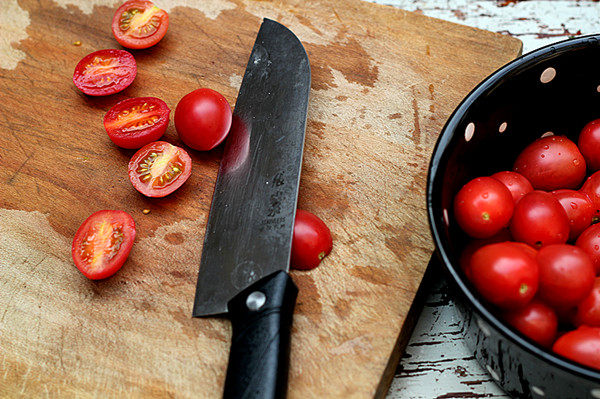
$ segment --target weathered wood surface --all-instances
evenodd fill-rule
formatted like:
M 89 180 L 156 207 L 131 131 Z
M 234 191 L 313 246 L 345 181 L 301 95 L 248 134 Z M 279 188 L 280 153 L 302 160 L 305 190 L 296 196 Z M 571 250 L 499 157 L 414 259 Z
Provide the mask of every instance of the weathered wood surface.
M 433 283 L 428 292 L 428 298 L 398 368 L 387 399 L 480 398 L 509 398 L 496 384 L 493 378 L 475 360 L 472 353 L 464 346 L 453 302 L 445 295 L 446 287 L 439 279 Z M 600 32 L 600 3 L 592 0 L 573 1 L 569 0 L 532 0 L 513 2 L 501 0 L 450 0 L 443 2 L 436 0 L 373 0 L 378 3 L 391 5 L 430 16 L 516 37 L 523 41 L 523 51 L 528 52 L 542 46 L 574 36 Z
M 110 21 L 118 0 L 5 0 L 0 3 L 0 327 L 0 396 L 220 397 L 231 333 L 228 321 L 220 319 L 194 319 L 190 317 L 202 240 L 221 149 L 206 153 L 190 152 L 195 166 L 190 180 L 178 191 L 165 199 L 146 199 L 133 190 L 126 176 L 126 164 L 132 153 L 112 146 L 100 123 L 107 109 L 122 98 L 155 95 L 174 108 L 179 98 L 196 87 L 210 87 L 222 92 L 233 104 L 261 17 L 273 18 L 289 26 L 305 44 L 312 64 L 312 89 L 299 205 L 320 215 L 332 229 L 334 251 L 317 271 L 292 274 L 300 290 L 293 332 L 290 379 L 290 397 L 368 397 L 385 392 L 410 328 L 404 323 L 431 252 L 423 195 L 428 159 L 440 127 L 461 98 L 484 76 L 519 53 L 519 40 L 435 20 L 420 15 L 357 1 L 157 0 L 171 14 L 168 35 L 154 48 L 135 52 L 139 74 L 131 87 L 116 96 L 92 99 L 79 93 L 70 80 L 74 66 L 81 57 L 96 49 L 118 47 L 110 33 Z M 70 241 L 78 226 L 92 212 L 101 209 L 122 209 L 133 215 L 138 227 L 138 240 L 126 264 L 116 276 L 101 282 L 89 282 L 71 265 Z M 181 145 L 171 124 L 164 138 Z

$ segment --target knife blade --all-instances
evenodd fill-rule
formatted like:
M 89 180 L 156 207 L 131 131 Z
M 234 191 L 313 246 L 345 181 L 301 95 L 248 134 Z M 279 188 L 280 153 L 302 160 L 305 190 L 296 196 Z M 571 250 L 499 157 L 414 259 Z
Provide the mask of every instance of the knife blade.
M 294 221 L 302 160 L 310 83 L 310 64 L 305 50 L 298 38 L 288 29 L 275 21 L 264 19 L 255 41 L 237 98 L 231 130 L 227 139 L 216 183 L 204 242 L 193 310 L 194 317 L 228 314 L 232 322 L 233 334 L 224 392 L 225 398 L 273 398 L 286 396 L 289 359 L 289 338 L 297 289 L 288 274 Z

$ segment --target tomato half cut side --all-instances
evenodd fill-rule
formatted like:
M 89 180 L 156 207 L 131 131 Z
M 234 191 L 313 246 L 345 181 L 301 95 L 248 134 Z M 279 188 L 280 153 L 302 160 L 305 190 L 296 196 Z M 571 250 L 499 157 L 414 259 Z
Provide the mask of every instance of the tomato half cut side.
M 104 49 L 89 54 L 79 61 L 75 69 L 73 77 L 73 81 L 77 88 L 87 95 L 96 96 L 110 95 L 121 91 L 128 87 L 133 81 L 137 73 L 137 65 L 133 56 L 128 51 L 113 49 Z
M 133 49 L 144 49 L 152 46 L 159 42 L 165 35 L 169 24 L 169 18 L 167 12 L 154 5 L 151 1 L 143 0 L 134 0 L 126 2 L 118 8 L 114 15 L 112 22 L 112 31 L 115 38 L 122 46 Z
M 129 163 L 128 173 L 129 178 L 135 189 L 144 195 L 150 197 L 163 197 L 173 192 L 183 185 L 191 174 L 192 160 L 184 149 L 163 141 L 156 141 L 145 146 L 136 152 Z
M 165 133 L 169 120 L 170 110 L 165 102 L 158 98 L 152 97 L 139 97 L 124 100 L 118 103 L 107 112 L 104 118 L 104 125 L 109 137 L 117 146 L 128 149 L 136 149 L 159 139 Z
M 136 236 L 135 222 L 131 216 L 125 212 L 116 210 L 102 210 L 94 213 L 87 218 L 78 229 L 72 242 L 72 256 L 76 267 L 88 278 L 94 280 L 102 279 L 112 276 L 122 267 L 130 252 Z

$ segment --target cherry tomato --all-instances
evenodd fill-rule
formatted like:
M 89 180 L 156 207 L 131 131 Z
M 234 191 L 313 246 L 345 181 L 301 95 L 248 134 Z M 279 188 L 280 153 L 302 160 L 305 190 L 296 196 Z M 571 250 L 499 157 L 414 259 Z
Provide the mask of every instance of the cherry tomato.
M 123 148 L 132 149 L 137 149 L 151 142 L 158 140 L 164 133 L 168 125 L 170 110 L 164 101 L 154 97 L 139 97 L 137 98 L 132 98 L 121 101 L 111 108 L 106 114 L 104 118 L 104 125 L 110 139 L 117 145 Z
M 537 299 L 534 299 L 523 307 L 505 312 L 503 316 L 506 321 L 524 335 L 541 345 L 547 347 L 551 347 L 556 338 L 558 326 L 558 319 L 554 310 Z
M 575 245 L 580 248 L 587 253 L 591 260 L 594 266 L 596 275 L 600 274 L 600 224 L 594 224 L 586 229 L 583 233 L 581 233 L 576 242 Z
M 551 192 L 559 202 L 565 211 L 569 220 L 570 228 L 569 241 L 574 241 L 591 224 L 593 215 L 593 209 L 591 201 L 587 195 L 578 191 L 564 189 Z
M 122 46 L 133 49 L 144 49 L 152 46 L 159 42 L 165 35 L 169 24 L 169 18 L 167 12 L 155 6 L 151 1 L 143 0 L 132 0 L 126 2 L 118 8 L 114 15 L 112 22 L 112 31 L 115 38 Z
M 128 169 L 129 178 L 135 189 L 144 195 L 150 197 L 163 197 L 171 193 L 183 185 L 191 174 L 192 160 L 184 149 L 175 146 L 163 141 L 156 141 L 145 146 L 136 152 L 130 161 Z
M 230 129 L 232 121 L 232 114 L 230 105 L 222 95 L 214 90 L 204 88 L 192 91 L 183 97 L 179 102 L 176 108 L 174 118 L 176 129 L 182 141 L 188 146 L 196 150 L 205 151 L 212 149 L 221 143 L 227 135 Z
M 527 194 L 516 204 L 512 220 L 510 226 L 510 231 L 514 239 L 518 241 L 524 242 L 536 248 L 551 244 L 565 243 L 569 236 L 569 220 L 564 210 L 559 202 L 552 194 L 540 191 L 534 191 Z
M 72 245 L 72 255 L 75 265 L 87 278 L 95 280 L 109 277 L 118 271 L 123 265 L 129 254 L 135 239 L 136 233 L 134 221 L 130 215 L 122 211 L 114 210 L 102 210 L 94 213 L 85 220 L 76 232 Z
M 332 249 L 332 237 L 329 229 L 323 221 L 315 215 L 307 211 L 297 209 L 295 219 L 293 234 L 291 254 L 291 266 L 296 269 L 305 270 L 313 269 L 319 265 L 322 259 L 330 253 Z
M 600 370 L 600 328 L 596 327 L 582 326 L 575 330 L 568 332 L 557 339 L 552 348 L 554 352 L 569 359 L 584 365 Z
M 517 246 L 507 242 L 487 245 L 477 250 L 471 257 L 471 279 L 474 285 L 482 296 L 491 303 L 505 309 L 509 309 L 521 307 L 528 303 L 536 293 L 538 286 L 538 265 L 531 255 Z
M 578 146 L 586 162 L 588 168 L 592 171 L 596 171 L 600 169 L 600 119 L 596 119 L 588 123 L 582 130 L 578 139 Z
M 595 274 L 592 262 L 587 254 L 578 247 L 564 244 L 548 245 L 540 249 L 537 256 L 537 262 L 539 266 L 539 287 L 538 292 L 539 298 L 549 305 L 556 307 L 568 307 L 576 305 L 589 295 L 594 283 Z
M 580 191 L 588 196 L 591 201 L 593 207 L 594 213 L 594 217 L 596 221 L 600 218 L 600 171 L 598 171 L 589 176 L 581 188 Z
M 509 190 L 513 198 L 515 205 L 519 199 L 529 192 L 533 191 L 533 188 L 530 182 L 522 175 L 518 173 L 510 171 L 501 171 L 490 176 L 499 181 L 505 185 Z
M 563 136 L 551 136 L 538 139 L 532 143 L 521 152 L 515 161 L 513 169 L 527 178 L 534 188 L 538 190 L 554 190 L 564 188 L 574 189 L 578 187 L 585 177 L 586 171 L 586 166 L 585 161 L 574 142 Z
M 463 250 L 459 260 L 459 264 L 469 280 L 471 279 L 470 274 L 470 268 L 471 258 L 474 253 L 480 248 L 489 244 L 510 241 L 511 237 L 509 232 L 507 229 L 503 229 L 495 235 L 489 238 L 483 239 L 476 239 L 469 242 Z
M 513 199 L 510 192 L 505 185 L 490 177 L 479 177 L 465 184 L 457 194 L 454 201 L 454 211 L 455 217 L 460 227 L 470 236 L 476 238 L 489 238 L 496 234 L 503 228 L 507 226 L 513 213 L 514 206 Z
M 113 94 L 121 91 L 128 87 L 133 81 L 137 73 L 137 66 L 134 57 L 126 51 L 114 49 L 106 49 L 97 51 L 89 54 L 79 61 L 74 71 L 73 80 L 74 84 L 84 93 L 91 96 L 100 96 Z
M 596 278 L 594 281 L 594 285 L 589 295 L 578 304 L 577 307 L 574 319 L 575 325 L 580 325 L 584 324 L 586 325 L 600 327 L 600 278 Z

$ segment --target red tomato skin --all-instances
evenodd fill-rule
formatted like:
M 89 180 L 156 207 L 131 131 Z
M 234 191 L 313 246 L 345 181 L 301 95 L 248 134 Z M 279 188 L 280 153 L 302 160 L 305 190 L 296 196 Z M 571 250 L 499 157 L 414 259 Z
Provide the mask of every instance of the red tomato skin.
M 135 78 L 137 73 L 137 65 L 133 56 L 126 51 L 115 49 L 106 49 L 96 51 L 87 55 L 79 61 L 75 68 L 73 79 L 75 86 L 84 93 L 91 96 L 101 96 L 114 94 L 123 90 L 129 86 Z M 96 56 L 101 57 L 107 57 L 116 59 L 122 72 L 123 73 L 111 80 L 112 83 L 99 87 L 90 83 L 88 77 L 87 79 L 84 73 L 87 65 L 91 63 Z
M 593 265 L 588 255 L 578 247 L 565 244 L 557 244 L 543 247 L 539 250 L 536 258 L 539 268 L 539 283 L 538 296 L 547 304 L 554 307 L 566 308 L 576 305 L 588 296 L 593 287 L 595 275 Z
M 126 48 L 135 49 L 143 49 L 148 48 L 158 43 L 166 34 L 169 24 L 169 17 L 167 12 L 161 9 L 156 14 L 160 22 L 157 31 L 151 36 L 143 38 L 135 38 L 124 33 L 120 28 L 120 16 L 129 9 L 135 7 L 139 9 L 143 9 L 155 6 L 151 1 L 143 0 L 130 0 L 132 1 L 127 1 L 118 8 L 113 17 L 112 24 L 111 26 L 113 35 L 119 44 Z
M 589 295 L 577 305 L 574 320 L 574 324 L 578 326 L 584 325 L 600 327 L 600 278 L 596 278 L 594 281 L 594 285 Z
M 563 136 L 551 136 L 537 139 L 521 152 L 514 163 L 513 170 L 523 175 L 532 185 L 537 190 L 545 190 L 549 191 L 564 188 L 574 189 L 578 187 L 585 177 L 586 171 L 585 161 L 575 143 Z
M 578 140 L 578 146 L 586 162 L 588 169 L 595 172 L 600 169 L 600 119 L 596 119 L 588 123 L 581 131 Z
M 587 253 L 593 263 L 596 275 L 600 274 L 600 224 L 594 224 L 589 227 L 581 233 L 576 242 L 575 245 L 580 248 Z
M 565 211 L 569 220 L 570 230 L 569 237 L 569 241 L 575 241 L 577 238 L 585 229 L 591 225 L 593 214 L 593 207 L 588 195 L 578 191 L 566 189 L 552 191 L 552 193 L 559 202 Z
M 128 149 L 139 149 L 145 145 L 158 140 L 165 132 L 167 128 L 169 120 L 170 110 L 164 101 L 155 97 L 139 97 L 122 100 L 115 105 L 105 114 L 104 121 L 105 129 L 109 137 L 114 144 L 120 147 Z M 134 106 L 140 106 L 144 103 L 154 105 L 157 109 L 156 115 L 158 119 L 152 126 L 128 132 L 121 128 L 114 128 L 110 126 L 117 118 L 120 112 Z
M 128 166 L 128 172 L 129 178 L 132 184 L 137 191 L 146 196 L 156 198 L 164 197 L 175 191 L 185 183 L 191 174 L 192 161 L 187 152 L 182 148 L 174 146 L 169 143 L 162 141 L 156 141 L 145 146 L 138 150 L 131 159 Z M 140 177 L 136 171 L 137 167 L 136 166 L 139 161 L 152 151 L 163 152 L 168 145 L 174 147 L 178 150 L 178 155 L 182 160 L 184 168 L 176 182 L 164 188 L 156 189 L 152 187 L 149 187 L 140 180 Z
M 511 193 L 513 200 L 515 204 L 525 195 L 530 192 L 533 191 L 533 187 L 529 181 L 522 175 L 518 173 L 510 171 L 501 171 L 490 176 L 504 184 Z
M 184 96 L 179 102 L 176 108 L 174 120 L 177 132 L 182 141 L 191 148 L 201 151 L 207 151 L 212 149 L 221 143 L 227 135 L 231 127 L 232 119 L 232 113 L 230 105 L 225 98 L 219 93 L 213 90 L 205 88 L 201 88 L 193 91 Z
M 591 201 L 593 208 L 594 213 L 594 217 L 600 218 L 600 171 L 598 171 L 589 176 L 584 183 L 580 190 L 580 191 L 588 196 Z
M 556 338 L 558 326 L 558 319 L 554 310 L 537 299 L 533 300 L 524 306 L 524 307 L 504 312 L 503 317 L 508 323 L 524 335 L 541 345 L 550 348 Z
M 600 327 L 595 327 L 581 326 L 575 330 L 568 332 L 557 339 L 552 348 L 554 352 L 571 360 L 589 367 L 600 370 Z
M 491 237 L 498 233 L 501 229 L 507 226 L 513 213 L 514 205 L 512 197 L 510 192 L 505 185 L 490 177 L 480 177 L 472 180 L 463 186 L 456 196 L 454 202 L 454 215 L 459 225 L 470 237 L 483 239 Z
M 512 239 L 508 230 L 507 229 L 503 229 L 495 235 L 489 238 L 483 239 L 476 239 L 472 240 L 467 244 L 463 250 L 459 259 L 459 263 L 462 269 L 469 280 L 471 279 L 470 274 L 470 265 L 472 256 L 478 249 L 482 247 L 490 244 L 510 241 Z
M 521 242 L 527 243 L 535 248 L 539 248 L 545 245 L 566 243 L 568 239 L 570 230 L 569 220 L 564 210 L 559 202 L 552 194 L 540 191 L 534 191 L 525 195 L 516 205 L 509 229 L 514 239 Z
M 293 234 L 291 254 L 291 264 L 292 268 L 300 270 L 308 270 L 316 268 L 325 256 L 331 252 L 333 244 L 330 231 L 326 224 L 317 216 L 307 211 L 297 209 L 295 219 Z
M 510 243 L 498 243 L 485 246 L 479 249 L 471 257 L 471 280 L 481 295 L 491 303 L 503 309 L 512 309 L 521 307 L 528 303 L 534 296 L 538 287 L 538 265 L 529 253 Z
M 132 217 L 125 212 L 116 210 L 103 210 L 95 212 L 91 215 L 81 224 L 74 237 L 72 244 L 72 255 L 75 265 L 81 273 L 91 280 L 98 280 L 108 278 L 117 272 L 123 265 L 128 257 L 136 237 L 136 232 L 135 223 Z M 117 253 L 109 262 L 105 267 L 100 270 L 89 270 L 78 249 L 82 242 L 86 237 L 89 230 L 95 222 L 104 220 L 114 223 L 118 223 L 122 226 L 124 238 Z

